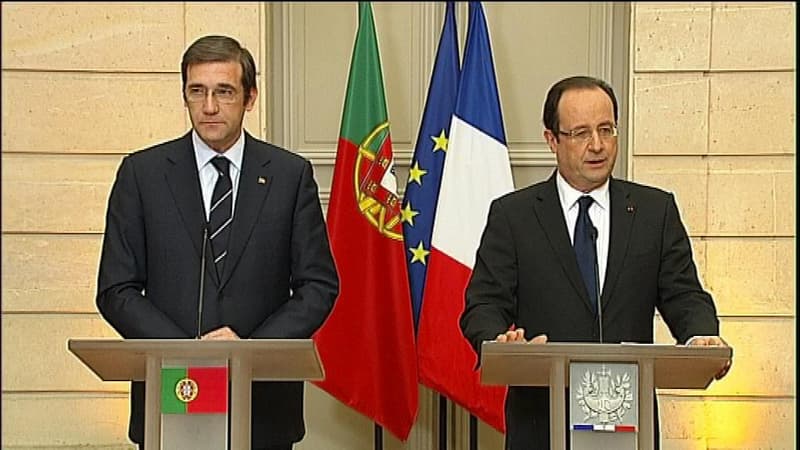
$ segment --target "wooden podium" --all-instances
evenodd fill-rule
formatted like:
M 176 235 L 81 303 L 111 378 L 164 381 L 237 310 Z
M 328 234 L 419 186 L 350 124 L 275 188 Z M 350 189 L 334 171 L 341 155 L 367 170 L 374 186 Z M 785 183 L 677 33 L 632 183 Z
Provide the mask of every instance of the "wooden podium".
M 517 343 L 500 343 L 487 341 L 482 344 L 481 361 L 481 383 L 491 385 L 550 387 L 550 426 L 551 450 L 566 450 L 565 433 L 565 390 L 570 384 L 570 363 L 630 363 L 638 367 L 638 424 L 638 450 L 650 450 L 654 449 L 653 410 L 655 388 L 686 389 L 705 389 L 732 356 L 732 348 L 651 344 L 552 343 L 540 344 Z
M 231 391 L 229 408 L 230 420 L 230 448 L 235 449 L 251 448 L 251 381 L 315 381 L 324 379 L 324 372 L 314 342 L 309 339 L 286 340 L 274 339 L 204 341 L 184 339 L 68 339 L 68 349 L 75 355 L 103 381 L 146 381 L 145 428 L 145 449 L 150 450 L 161 450 L 161 374 L 162 362 L 166 360 L 182 360 L 200 364 L 206 361 L 227 361 L 230 375 Z

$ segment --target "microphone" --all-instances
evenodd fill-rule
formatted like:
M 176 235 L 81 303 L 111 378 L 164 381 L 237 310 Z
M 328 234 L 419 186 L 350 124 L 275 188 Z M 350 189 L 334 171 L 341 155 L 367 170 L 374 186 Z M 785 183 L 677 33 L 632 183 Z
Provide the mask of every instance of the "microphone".
M 597 253 L 597 245 L 598 231 L 596 227 L 590 224 L 590 237 L 595 248 L 594 269 L 594 273 L 596 289 L 596 303 L 598 314 L 599 336 L 599 340 L 602 345 L 603 342 L 603 321 L 602 314 L 601 295 L 599 271 L 599 267 Z
M 203 228 L 203 235 L 201 251 L 199 285 L 199 290 L 197 324 L 197 332 L 196 339 L 200 339 L 201 337 L 202 316 L 204 292 L 204 285 L 206 265 L 206 250 L 208 246 L 208 228 L 204 223 Z

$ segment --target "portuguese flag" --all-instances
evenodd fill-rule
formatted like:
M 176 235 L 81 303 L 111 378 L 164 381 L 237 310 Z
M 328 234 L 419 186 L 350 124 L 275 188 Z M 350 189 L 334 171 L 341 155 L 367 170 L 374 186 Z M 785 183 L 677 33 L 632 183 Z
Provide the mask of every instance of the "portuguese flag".
M 228 367 L 217 367 L 162 368 L 161 402 L 163 414 L 223 414 L 227 412 L 228 406 Z
M 379 50 L 370 2 L 359 2 L 359 20 L 346 91 L 327 218 L 327 227 L 340 281 L 340 292 L 329 317 L 314 337 L 326 376 L 318 385 L 337 399 L 384 427 L 401 440 L 407 439 L 418 409 L 417 369 L 412 311 L 402 236 L 402 211 L 397 192 L 392 145 L 381 70 Z

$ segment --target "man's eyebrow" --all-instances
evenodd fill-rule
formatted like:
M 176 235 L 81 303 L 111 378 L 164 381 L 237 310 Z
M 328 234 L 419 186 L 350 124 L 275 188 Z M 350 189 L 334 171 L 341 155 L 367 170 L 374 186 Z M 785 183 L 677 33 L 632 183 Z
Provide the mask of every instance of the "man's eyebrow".
M 191 83 L 187 83 L 187 87 L 194 87 L 215 88 L 228 88 L 236 90 L 236 86 L 233 85 L 225 82 L 217 84 L 213 86 L 207 86 L 202 83 L 198 82 L 193 82 Z

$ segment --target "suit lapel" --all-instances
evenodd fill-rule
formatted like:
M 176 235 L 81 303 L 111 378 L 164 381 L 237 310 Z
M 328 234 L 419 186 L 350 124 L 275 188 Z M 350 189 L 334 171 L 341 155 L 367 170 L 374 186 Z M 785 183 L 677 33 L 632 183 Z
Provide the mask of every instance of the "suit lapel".
M 194 246 L 196 251 L 200 254 L 202 233 L 205 216 L 203 210 L 198 172 L 191 141 L 191 135 L 187 134 L 172 151 L 165 156 L 169 162 L 165 176 L 178 211 Z
M 241 172 L 239 177 L 236 204 L 234 211 L 231 234 L 224 269 L 220 281 L 220 288 L 225 287 L 241 257 L 261 211 L 263 205 L 271 186 L 273 174 L 269 169 L 270 158 L 267 151 L 245 132 L 245 146 L 243 155 Z
M 614 287 L 618 279 L 627 251 L 635 215 L 636 207 L 629 194 L 622 184 L 612 178 L 609 185 L 610 193 L 610 226 L 609 247 L 605 281 L 600 303 L 605 307 L 612 295 Z
M 196 161 L 194 155 L 191 133 L 187 133 L 166 157 L 169 163 L 165 174 L 166 180 L 184 226 L 199 258 L 201 254 L 203 238 L 203 228 L 206 222 Z M 217 279 L 216 271 L 213 265 L 213 258 L 207 257 L 206 270 L 208 276 L 215 280 Z
M 548 181 L 537 193 L 534 205 L 535 213 L 551 246 L 573 287 L 579 294 L 584 301 L 587 307 L 593 310 L 592 304 L 589 299 L 580 272 L 574 250 L 571 244 L 556 186 L 555 172 Z

